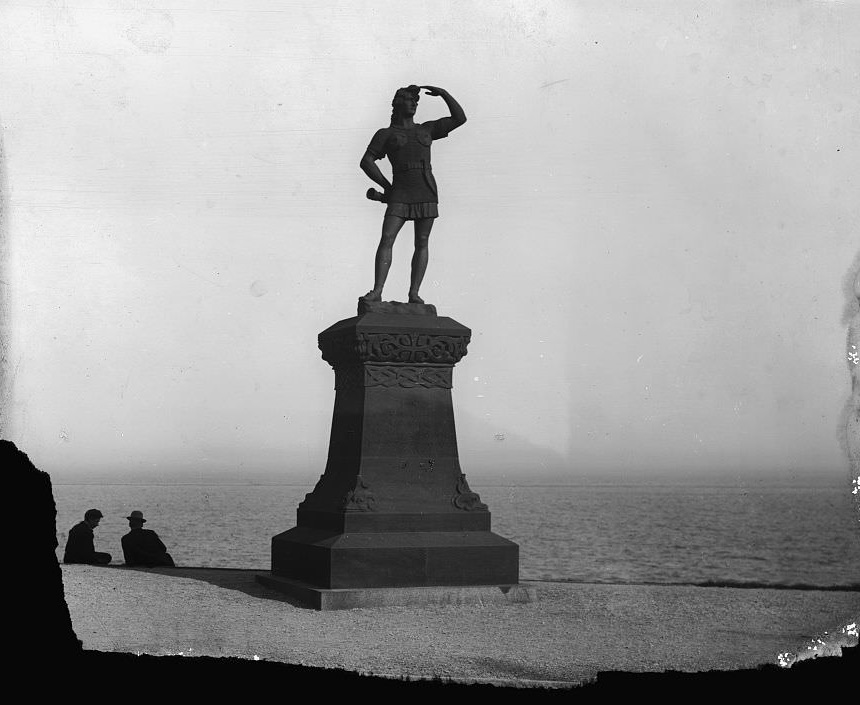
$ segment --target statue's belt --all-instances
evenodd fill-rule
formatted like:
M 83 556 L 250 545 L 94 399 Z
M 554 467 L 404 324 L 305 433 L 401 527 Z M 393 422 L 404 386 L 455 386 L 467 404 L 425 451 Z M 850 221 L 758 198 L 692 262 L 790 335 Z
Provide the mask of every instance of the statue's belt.
M 393 173 L 401 173 L 406 171 L 419 169 L 422 170 L 432 170 L 430 164 L 424 161 L 417 161 L 415 162 L 407 162 L 403 164 L 400 164 L 393 168 Z

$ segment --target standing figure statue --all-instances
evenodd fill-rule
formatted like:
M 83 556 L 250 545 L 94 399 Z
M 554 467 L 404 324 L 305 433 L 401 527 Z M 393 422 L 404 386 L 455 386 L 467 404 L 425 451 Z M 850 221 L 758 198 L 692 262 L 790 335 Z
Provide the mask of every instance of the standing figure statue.
M 387 207 L 383 220 L 381 240 L 376 253 L 374 287 L 362 299 L 369 302 L 381 301 L 382 291 L 391 265 L 393 244 L 399 231 L 407 220 L 414 220 L 415 249 L 411 264 L 411 277 L 408 298 L 409 303 L 424 303 L 418 294 L 428 263 L 428 242 L 434 219 L 438 216 L 438 197 L 436 183 L 431 170 L 430 155 L 432 141 L 446 137 L 450 132 L 466 122 L 466 117 L 462 108 L 446 90 L 431 86 L 410 86 L 396 90 L 392 105 L 391 126 L 376 131 L 359 165 L 369 178 L 384 189 L 383 194 L 371 188 L 367 193 L 368 198 L 386 203 Z M 450 110 L 450 117 L 418 124 L 413 121 L 421 88 L 430 96 L 441 96 Z M 387 155 L 392 167 L 393 183 L 389 182 L 375 163 Z

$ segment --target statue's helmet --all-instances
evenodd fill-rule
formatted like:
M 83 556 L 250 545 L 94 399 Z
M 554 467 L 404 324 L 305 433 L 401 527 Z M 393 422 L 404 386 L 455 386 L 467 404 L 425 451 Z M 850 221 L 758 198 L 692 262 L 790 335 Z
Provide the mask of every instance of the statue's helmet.
M 397 89 L 391 103 L 393 110 L 396 112 L 404 98 L 412 98 L 417 103 L 420 98 L 420 87 L 414 84 L 406 87 L 402 87 Z

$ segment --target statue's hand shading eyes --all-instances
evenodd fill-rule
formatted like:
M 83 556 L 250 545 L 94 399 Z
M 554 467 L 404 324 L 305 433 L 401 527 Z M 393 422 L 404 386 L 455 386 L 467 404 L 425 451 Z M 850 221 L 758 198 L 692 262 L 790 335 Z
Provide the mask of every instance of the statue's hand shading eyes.
M 437 87 L 431 86 L 420 86 L 420 88 L 425 90 L 428 95 L 433 96 L 437 96 L 442 95 L 443 89 Z

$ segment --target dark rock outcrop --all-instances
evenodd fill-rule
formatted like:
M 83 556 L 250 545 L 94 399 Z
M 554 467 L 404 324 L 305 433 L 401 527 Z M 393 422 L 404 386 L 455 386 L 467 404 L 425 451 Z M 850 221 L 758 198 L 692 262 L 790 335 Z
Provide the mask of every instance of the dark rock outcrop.
M 6 581 L 7 609 L 19 617 L 10 621 L 9 642 L 21 657 L 59 659 L 81 653 L 81 643 L 74 632 L 64 594 L 62 574 L 57 558 L 56 509 L 49 475 L 35 467 L 26 454 L 9 441 L 0 440 L 0 467 L 4 468 L 6 484 L 6 504 L 12 516 L 6 518 L 6 532 L 9 539 L 12 560 L 7 567 L 12 573 Z

